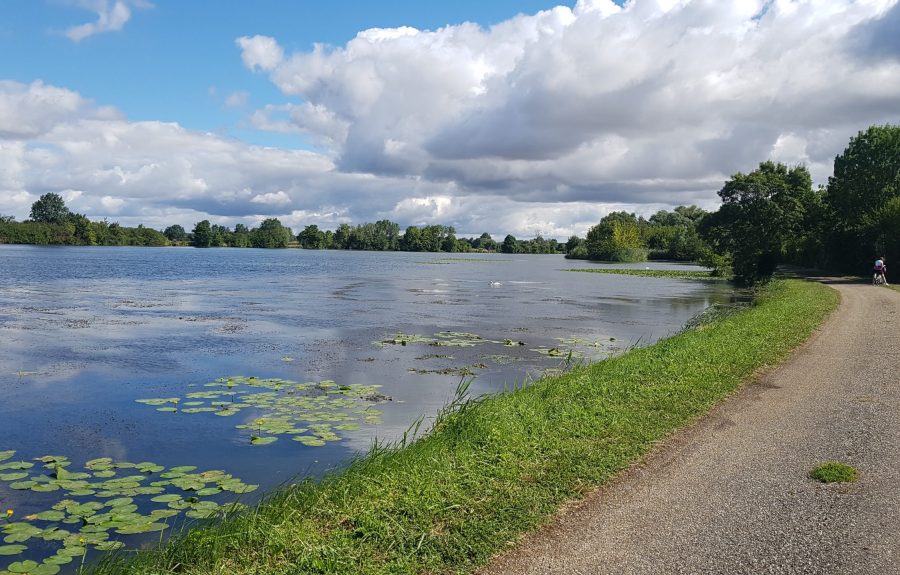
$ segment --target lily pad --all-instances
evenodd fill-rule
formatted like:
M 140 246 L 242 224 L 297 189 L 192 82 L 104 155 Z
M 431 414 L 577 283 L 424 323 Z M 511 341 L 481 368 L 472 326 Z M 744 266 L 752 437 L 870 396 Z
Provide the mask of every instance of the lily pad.
M 27 549 L 27 546 L 19 544 L 15 544 L 11 545 L 4 545 L 0 546 L 0 556 L 7 556 L 16 555 L 20 554 Z

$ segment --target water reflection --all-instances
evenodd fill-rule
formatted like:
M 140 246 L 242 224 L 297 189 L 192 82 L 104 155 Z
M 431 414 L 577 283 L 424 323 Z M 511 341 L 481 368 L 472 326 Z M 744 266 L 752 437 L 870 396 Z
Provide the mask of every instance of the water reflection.
M 3 343 L 0 358 L 0 449 L 15 449 L 34 454 L 63 453 L 75 461 L 101 457 L 154 461 L 164 466 L 192 465 L 222 470 L 267 488 L 300 474 L 318 472 L 369 446 L 374 436 L 396 440 L 421 414 L 432 415 L 452 398 L 463 367 L 476 373 L 472 393 L 488 393 L 517 385 L 564 360 L 532 351 L 567 347 L 559 340 L 578 337 L 586 343 L 579 351 L 593 358 L 671 334 L 709 304 L 728 301 L 729 289 L 709 283 L 563 272 L 563 268 L 592 266 L 554 256 L 465 255 L 458 258 L 430 254 L 121 248 L 47 248 L 0 246 L 0 339 Z M 313 448 L 282 440 L 265 447 L 252 446 L 230 418 L 204 414 L 189 417 L 158 412 L 135 403 L 137 398 L 183 396 L 189 388 L 233 375 L 283 378 L 301 382 L 333 380 L 339 384 L 378 385 L 393 401 L 378 406 L 385 422 L 342 434 L 346 440 Z M 441 331 L 470 332 L 494 343 L 451 347 L 423 343 L 377 347 L 374 343 L 397 332 L 433 338 Z M 9 502 L 24 495 L 4 491 L 0 483 L 0 497 Z M 506 346 L 506 339 L 526 345 Z

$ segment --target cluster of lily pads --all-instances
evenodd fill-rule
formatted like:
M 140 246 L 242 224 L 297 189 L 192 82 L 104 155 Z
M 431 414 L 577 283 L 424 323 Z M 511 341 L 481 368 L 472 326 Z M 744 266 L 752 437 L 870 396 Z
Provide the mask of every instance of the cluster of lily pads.
M 45 510 L 20 517 L 14 509 L 0 510 L 0 574 L 54 575 L 65 565 L 77 560 L 83 561 L 90 549 L 108 551 L 123 548 L 124 542 L 112 538 L 112 534 L 125 535 L 162 531 L 181 513 L 192 518 L 205 519 L 232 512 L 243 506 L 237 503 L 221 504 L 207 498 L 226 493 L 245 494 L 258 488 L 219 470 L 197 472 L 194 466 L 165 467 L 151 462 L 134 463 L 103 458 L 89 460 L 80 471 L 71 471 L 71 463 L 66 456 L 48 455 L 29 460 L 13 460 L 16 450 L 0 451 L 0 481 L 13 490 L 59 494 L 59 499 Z M 36 557 L 36 548 L 50 551 L 42 557 Z M 17 560 L 18 556 L 30 551 L 29 558 Z M 3 559 L 12 559 L 4 568 Z
M 321 446 L 330 441 L 340 441 L 338 431 L 358 431 L 360 421 L 370 424 L 380 424 L 381 412 L 372 408 L 372 404 L 391 399 L 379 393 L 377 385 L 339 385 L 330 380 L 302 383 L 283 379 L 236 376 L 218 379 L 203 386 L 212 389 L 187 393 L 184 397 L 150 398 L 135 400 L 140 403 L 157 407 L 157 411 L 188 414 L 207 413 L 223 417 L 232 416 L 249 409 L 255 410 L 253 423 L 239 423 L 235 428 L 249 431 L 249 440 L 252 445 L 265 445 L 275 442 L 280 435 L 289 435 L 293 440 L 308 446 Z
M 524 342 L 516 339 L 492 340 L 473 333 L 464 332 L 442 331 L 430 336 L 411 334 L 397 333 L 372 343 L 380 347 L 384 347 L 397 345 L 404 346 L 415 344 L 425 344 L 437 347 L 474 347 L 478 345 L 491 344 L 502 345 L 506 347 L 518 347 L 528 345 Z M 610 338 L 606 341 L 596 340 L 591 341 L 580 338 L 573 337 L 569 338 L 557 338 L 561 345 L 550 347 L 537 347 L 529 350 L 549 357 L 570 358 L 583 358 L 586 354 L 578 348 L 616 348 L 615 338 Z

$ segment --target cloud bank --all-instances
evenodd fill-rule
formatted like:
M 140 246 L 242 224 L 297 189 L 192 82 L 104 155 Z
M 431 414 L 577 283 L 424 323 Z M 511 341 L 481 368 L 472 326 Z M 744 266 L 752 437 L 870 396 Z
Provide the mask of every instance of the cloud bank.
M 717 190 L 733 172 L 751 170 L 766 158 L 808 165 L 817 181 L 824 182 L 850 137 L 873 123 L 900 122 L 900 55 L 895 32 L 900 10 L 897 0 L 793 1 L 632 0 L 621 7 L 608 0 L 579 0 L 575 5 L 519 16 L 486 29 L 470 23 L 428 31 L 407 28 L 364 30 L 344 46 L 315 45 L 311 50 L 287 54 L 276 37 L 246 36 L 235 40 L 248 73 L 265 74 L 290 102 L 266 105 L 250 113 L 246 122 L 255 129 L 297 135 L 313 146 L 313 151 L 264 148 L 160 122 L 129 122 L 111 108 L 100 108 L 73 91 L 43 84 L 0 83 L 0 213 L 27 214 L 27 205 L 45 191 L 81 191 L 73 210 L 151 225 L 192 224 L 203 217 L 230 225 L 276 216 L 294 227 L 314 223 L 323 227 L 389 218 L 404 224 L 449 223 L 463 233 L 512 233 L 520 237 L 581 235 L 607 212 L 622 209 L 648 214 L 662 207 L 694 203 L 714 209 Z

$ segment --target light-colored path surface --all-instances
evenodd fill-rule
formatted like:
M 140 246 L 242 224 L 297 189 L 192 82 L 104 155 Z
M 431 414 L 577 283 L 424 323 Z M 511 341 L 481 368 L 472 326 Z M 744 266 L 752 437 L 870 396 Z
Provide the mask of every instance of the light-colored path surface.
M 833 283 L 842 295 L 842 304 L 820 331 L 783 365 L 722 403 L 700 423 L 670 440 L 641 464 L 575 507 L 560 514 L 548 528 L 523 540 L 520 545 L 481 571 L 481 575 L 520 574 L 666 574 L 670 573 L 783 574 L 900 574 L 900 327 L 900 293 L 866 285 Z M 840 460 L 859 468 L 862 477 L 856 483 L 823 485 L 808 478 L 808 471 L 824 460 Z

